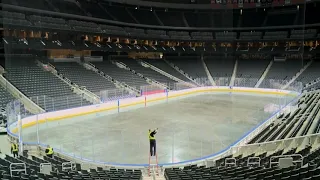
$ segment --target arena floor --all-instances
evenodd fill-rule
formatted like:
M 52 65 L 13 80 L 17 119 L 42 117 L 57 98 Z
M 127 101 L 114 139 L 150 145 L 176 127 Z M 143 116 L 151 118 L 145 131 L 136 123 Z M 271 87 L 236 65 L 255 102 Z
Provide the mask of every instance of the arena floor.
M 284 103 L 290 101 L 289 97 L 270 95 L 222 94 L 204 94 L 173 101 L 144 108 L 113 114 L 97 114 L 79 117 L 66 120 L 50 122 L 39 125 L 39 130 L 40 142 L 44 144 L 49 144 L 55 148 L 75 156 L 102 162 L 130 164 L 148 164 L 148 154 L 149 150 L 148 133 L 148 128 L 159 128 L 159 132 L 157 135 L 157 150 L 159 163 L 167 163 L 178 162 L 198 158 L 216 153 L 224 149 L 237 140 L 262 121 L 269 118 L 273 112 L 264 112 L 266 105 Z M 23 129 L 23 142 L 37 142 L 35 127 Z

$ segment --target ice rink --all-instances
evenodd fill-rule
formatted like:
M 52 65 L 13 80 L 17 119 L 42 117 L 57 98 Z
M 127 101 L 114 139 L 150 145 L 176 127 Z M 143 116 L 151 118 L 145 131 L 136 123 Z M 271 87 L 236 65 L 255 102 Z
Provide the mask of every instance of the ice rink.
M 232 144 L 262 121 L 267 119 L 271 116 L 272 112 L 264 112 L 266 105 L 275 104 L 284 104 L 289 102 L 292 97 L 269 95 L 227 94 L 204 94 L 177 100 L 134 110 L 112 114 L 95 114 L 63 120 L 50 122 L 39 125 L 39 133 L 40 139 L 37 139 L 35 127 L 27 128 L 23 130 L 23 142 L 35 142 L 39 141 L 44 144 L 49 144 L 56 149 L 70 154 L 70 155 L 102 162 L 129 164 L 148 164 L 148 154 L 149 150 L 148 133 L 148 128 L 159 128 L 159 132 L 156 137 L 157 139 L 157 150 L 159 163 L 168 163 L 184 161 L 210 155 L 219 152 Z

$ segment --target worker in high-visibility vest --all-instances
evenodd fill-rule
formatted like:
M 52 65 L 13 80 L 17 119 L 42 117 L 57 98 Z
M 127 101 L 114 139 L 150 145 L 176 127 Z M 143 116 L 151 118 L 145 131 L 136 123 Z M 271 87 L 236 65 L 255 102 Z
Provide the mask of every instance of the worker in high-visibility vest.
M 53 157 L 53 152 L 54 154 L 53 148 L 48 145 L 45 151 L 46 155 L 51 158 Z
M 150 144 L 150 156 L 156 156 L 156 141 L 155 136 L 158 130 L 158 128 L 154 130 L 149 129 L 149 135 L 148 133 Z
M 15 142 L 11 144 L 11 155 L 12 153 L 14 157 L 18 157 L 18 155 L 19 147 L 17 142 Z

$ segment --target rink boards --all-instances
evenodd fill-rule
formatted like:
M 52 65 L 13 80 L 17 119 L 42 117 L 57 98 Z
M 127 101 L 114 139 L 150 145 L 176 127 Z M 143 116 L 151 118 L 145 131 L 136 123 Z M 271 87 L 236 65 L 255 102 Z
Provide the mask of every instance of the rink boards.
M 195 88 L 182 90 L 166 92 L 162 93 L 143 96 L 134 98 L 122 99 L 99 104 L 69 109 L 39 114 L 23 118 L 21 124 L 23 129 L 34 125 L 38 123 L 67 119 L 69 118 L 107 111 L 111 111 L 118 112 L 125 108 L 137 108 L 151 105 L 154 103 L 160 103 L 169 99 L 174 99 L 180 97 L 186 97 L 191 95 L 195 95 L 203 93 L 213 92 L 222 93 L 240 93 L 259 94 L 282 95 L 297 96 L 300 94 L 292 91 L 273 89 L 252 88 L 236 87 L 199 87 Z M 14 134 L 18 132 L 17 123 L 18 122 L 10 124 L 7 131 Z

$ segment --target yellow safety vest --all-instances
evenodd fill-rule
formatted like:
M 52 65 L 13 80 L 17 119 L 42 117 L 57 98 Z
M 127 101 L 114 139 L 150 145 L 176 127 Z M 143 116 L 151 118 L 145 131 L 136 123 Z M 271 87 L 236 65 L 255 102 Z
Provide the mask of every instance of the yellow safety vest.
M 18 145 L 16 144 L 12 144 L 12 151 L 14 152 L 18 151 Z
M 47 148 L 48 150 L 49 151 L 45 154 L 49 155 L 52 155 L 53 153 L 53 148 L 49 147 L 51 148 Z
M 151 134 L 152 131 L 149 131 L 149 140 L 155 140 L 155 137 L 152 137 Z

